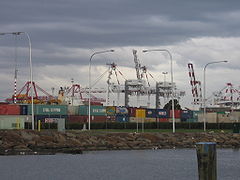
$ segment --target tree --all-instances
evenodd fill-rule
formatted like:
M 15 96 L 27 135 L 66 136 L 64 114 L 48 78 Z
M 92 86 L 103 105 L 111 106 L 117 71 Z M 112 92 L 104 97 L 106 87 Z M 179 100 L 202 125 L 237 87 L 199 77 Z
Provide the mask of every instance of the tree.
M 177 110 L 181 110 L 181 107 L 177 99 L 174 99 L 174 109 Z M 171 100 L 166 104 L 164 104 L 166 105 L 162 108 L 168 110 L 172 110 L 172 100 Z

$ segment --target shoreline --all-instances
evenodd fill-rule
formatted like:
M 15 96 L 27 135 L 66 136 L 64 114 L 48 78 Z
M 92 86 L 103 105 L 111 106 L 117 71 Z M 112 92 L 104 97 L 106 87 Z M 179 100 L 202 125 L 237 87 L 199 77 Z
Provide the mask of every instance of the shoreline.
M 171 149 L 194 148 L 197 142 L 217 142 L 217 148 L 227 148 L 236 149 L 240 148 L 240 134 L 226 133 L 223 132 L 219 133 L 212 132 L 204 133 L 206 132 L 188 133 L 166 133 L 162 132 L 146 133 L 104 132 L 73 131 L 59 132 L 52 130 L 44 130 L 40 132 L 29 130 L 0 130 L 0 155 L 51 155 L 63 153 L 64 154 L 81 154 L 86 151 L 131 150 L 143 150 L 147 149 L 151 150 L 160 149 Z

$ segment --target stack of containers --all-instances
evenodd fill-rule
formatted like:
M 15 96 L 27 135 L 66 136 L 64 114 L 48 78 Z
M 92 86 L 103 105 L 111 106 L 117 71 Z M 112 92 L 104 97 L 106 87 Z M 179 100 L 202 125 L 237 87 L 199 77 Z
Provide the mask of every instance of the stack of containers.
M 67 105 L 48 105 L 40 104 L 36 104 L 34 105 L 34 109 L 35 121 L 36 121 L 40 120 L 42 124 L 43 123 L 57 123 L 61 118 L 61 120 L 63 119 L 66 121 L 68 110 L 66 109 L 68 109 Z M 32 105 L 28 105 L 28 115 L 31 115 L 32 113 Z
M 198 122 L 198 118 L 199 114 L 203 113 L 200 111 L 193 111 L 193 118 L 192 119 L 188 119 L 188 122 Z
M 129 117 L 128 113 L 129 113 L 128 109 L 125 107 L 116 107 L 116 114 L 115 119 L 116 117 L 116 122 L 129 122 Z
M 181 122 L 181 118 L 180 120 L 181 116 L 181 110 L 174 110 L 175 123 L 176 122 Z M 169 122 L 172 122 L 172 113 L 173 115 L 172 110 L 170 110 L 169 117 Z
M 7 104 L 3 103 L 5 104 L 0 104 L 0 129 L 24 129 L 24 123 L 27 118 L 27 116 L 25 116 L 21 115 L 21 110 L 19 105 L 11 104 Z
M 164 109 L 156 109 L 156 112 L 157 122 L 169 122 L 168 116 L 169 118 L 168 111 Z
M 140 122 L 138 123 L 142 122 L 143 118 L 141 117 L 137 117 L 138 112 L 144 112 L 141 114 L 144 114 L 144 117 L 146 114 L 145 109 L 133 107 L 130 107 L 128 108 L 129 114 L 130 119 L 129 117 L 130 122 L 134 122 L 135 123 Z M 145 121 L 145 117 L 144 118 Z
M 181 122 L 192 122 L 189 120 L 193 119 L 193 111 L 189 110 L 182 110 L 181 115 Z
M 111 122 L 115 122 L 116 118 L 115 120 L 116 108 L 115 106 L 106 106 L 106 109 L 107 121 Z
M 146 122 L 156 122 L 156 116 L 157 118 L 156 111 L 157 113 L 156 109 L 146 109 L 145 116 L 146 116 L 145 121 Z
M 87 121 L 87 117 L 81 116 L 79 116 L 79 106 L 75 106 L 71 105 L 69 106 L 68 107 L 68 122 L 71 123 L 86 123 Z
M 91 106 L 90 112 L 91 116 L 91 122 L 106 122 L 106 107 L 102 106 Z M 85 106 L 86 105 L 82 106 L 79 106 L 79 112 L 78 110 L 80 117 L 81 115 L 85 123 L 86 122 L 88 121 L 88 117 L 89 113 L 88 114 L 89 108 L 89 106 Z

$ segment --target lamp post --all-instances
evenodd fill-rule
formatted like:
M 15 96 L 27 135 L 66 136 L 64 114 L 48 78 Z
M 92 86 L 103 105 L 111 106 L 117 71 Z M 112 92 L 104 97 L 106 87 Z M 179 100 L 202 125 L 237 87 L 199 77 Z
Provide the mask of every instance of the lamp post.
M 203 82 L 204 80 L 204 85 L 203 100 L 203 106 L 204 110 L 203 115 L 204 129 L 205 132 L 206 130 L 206 70 L 207 66 L 211 64 L 222 63 L 226 63 L 229 61 L 213 61 L 215 62 L 210 62 L 205 65 L 204 68 L 204 77 Z
M 170 58 L 171 77 L 172 93 L 171 92 L 172 96 L 171 96 L 172 98 L 172 113 L 173 129 L 173 133 L 175 133 L 175 113 L 174 108 L 175 110 L 174 105 L 174 93 L 173 78 L 173 63 L 172 56 L 169 50 L 165 49 L 152 49 L 148 50 L 144 50 L 142 51 L 143 53 L 148 52 L 156 51 L 167 52 Z
M 89 131 L 91 129 L 90 125 L 91 125 L 90 123 L 91 119 L 90 121 L 91 115 L 91 62 L 93 57 L 98 54 L 106 53 L 110 52 L 114 52 L 114 50 L 110 49 L 112 50 L 108 50 L 95 52 L 91 55 L 89 62 L 89 97 L 88 102 L 89 100 L 88 104 L 89 102 L 88 111 L 88 127 Z
M 25 34 L 28 40 L 29 48 L 29 58 L 30 74 L 31 90 L 31 99 L 32 115 L 32 130 L 34 130 L 34 116 L 33 101 L 33 78 L 32 63 L 32 53 L 31 40 L 29 34 L 26 32 L 8 32 L 4 33 L 0 33 L 0 35 L 5 35 L 9 34 L 16 35 Z

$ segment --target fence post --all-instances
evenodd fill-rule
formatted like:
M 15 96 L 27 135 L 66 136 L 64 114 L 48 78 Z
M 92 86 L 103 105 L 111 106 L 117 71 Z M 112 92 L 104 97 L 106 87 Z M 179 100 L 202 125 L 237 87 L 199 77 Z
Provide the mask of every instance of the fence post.
M 216 153 L 216 143 L 214 142 L 198 142 L 200 143 L 196 143 L 197 156 L 198 162 L 198 170 L 199 180 L 217 180 L 217 172 Z

